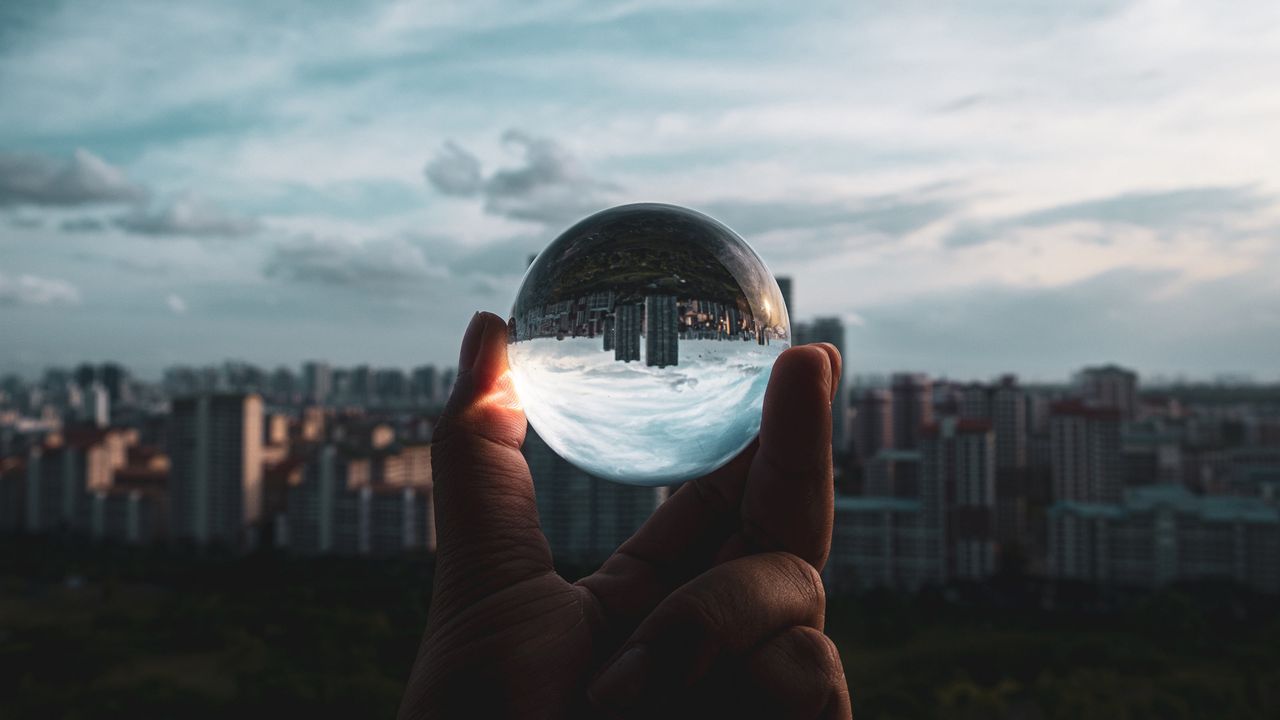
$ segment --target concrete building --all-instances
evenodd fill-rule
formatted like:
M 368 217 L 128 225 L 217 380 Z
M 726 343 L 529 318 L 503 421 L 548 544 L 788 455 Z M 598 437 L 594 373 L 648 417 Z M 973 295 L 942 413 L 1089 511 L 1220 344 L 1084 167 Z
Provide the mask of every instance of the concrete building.
M 100 430 L 95 428 L 74 430 L 50 436 L 43 442 L 29 449 L 26 461 L 26 487 L 23 494 L 26 505 L 25 528 L 30 532 L 85 532 L 88 526 L 90 493 L 110 487 L 114 470 L 124 464 L 125 443 L 135 434 L 125 431 Z
M 118 487 L 111 487 L 90 493 L 88 531 L 91 540 L 134 545 L 147 545 L 157 542 L 167 535 L 166 513 L 167 496 L 162 488 L 145 489 Z
M 893 411 L 892 397 L 889 391 L 881 389 L 868 389 L 859 393 L 854 405 L 855 411 L 852 422 L 853 450 L 860 462 L 864 465 L 882 451 L 893 449 Z
M 1114 503 L 1120 499 L 1122 468 L 1121 445 L 1121 413 L 1118 409 L 1090 406 L 1080 401 L 1064 401 L 1053 404 L 1050 414 L 1050 459 L 1053 499 L 1059 502 L 1071 501 L 1087 503 Z
M 331 368 L 327 363 L 311 361 L 305 363 L 303 367 L 303 384 L 306 397 L 311 404 L 324 405 L 330 398 L 333 389 L 332 385 L 333 381 Z
M 277 522 L 277 543 L 301 554 L 328 554 L 351 555 L 391 554 L 415 550 L 435 550 L 435 533 L 429 445 L 378 449 L 342 447 L 326 443 L 301 461 L 297 480 L 287 484 L 283 522 Z
M 992 422 L 995 435 L 997 469 L 1022 469 L 1028 467 L 1030 426 L 1028 415 L 1027 393 L 1020 386 L 1015 375 L 1003 375 L 991 391 L 991 413 L 988 417 Z
M 627 303 L 616 305 L 614 313 L 613 329 L 614 337 L 613 347 L 615 360 L 624 362 L 639 361 L 641 357 L 641 339 L 643 324 L 644 308 L 642 304 Z
M 777 276 L 776 280 L 789 316 L 793 318 L 796 317 L 793 295 L 793 282 L 791 277 L 787 276 Z
M 415 368 L 412 372 L 411 384 L 415 402 L 420 405 L 432 405 L 443 400 L 439 395 L 439 373 L 434 365 L 425 365 Z
M 1138 377 L 1135 372 L 1114 365 L 1086 368 L 1077 375 L 1077 383 L 1081 396 L 1086 404 L 1096 407 L 1113 409 L 1119 412 L 1122 420 L 1131 420 L 1135 418 L 1139 406 L 1138 397 Z
M 679 313 L 676 298 L 672 296 L 651 295 L 645 298 L 645 361 L 647 366 L 664 367 L 678 365 L 678 335 L 680 327 Z
M 920 452 L 887 449 L 880 452 L 864 464 L 864 477 L 862 495 L 873 496 L 917 499 L 920 494 L 920 474 L 922 458 Z
M 589 475 L 558 456 L 531 428 L 528 432 L 523 450 L 532 474 L 541 526 L 557 561 L 592 566 L 599 564 L 636 531 L 667 496 L 667 488 L 637 487 L 609 482 Z
M 824 572 L 824 580 L 830 593 L 838 594 L 878 587 L 888 587 L 912 592 L 928 584 L 940 584 L 946 580 L 943 547 L 938 526 L 932 524 L 921 500 L 887 497 L 858 497 L 838 496 L 835 501 L 834 524 L 830 557 Z
M 977 580 L 991 576 L 996 570 L 996 519 L 995 440 L 990 421 L 945 418 L 922 428 L 920 438 L 922 500 L 929 520 L 939 518 L 946 547 L 946 565 L 948 577 Z
M 1241 447 L 1211 453 L 1205 460 L 1205 472 L 1204 485 L 1214 494 L 1256 497 L 1275 505 L 1280 505 L 1280 447 Z
M 200 545 L 219 544 L 235 547 L 251 547 L 256 541 L 256 524 L 261 518 L 263 457 L 263 410 L 261 398 L 253 394 L 213 394 L 178 399 L 173 402 L 168 452 L 171 464 L 169 516 L 174 537 Z
M 917 448 L 920 429 L 933 421 L 932 382 L 927 375 L 920 373 L 897 373 L 892 376 L 891 385 L 894 448 L 910 451 Z
M 1228 579 L 1267 593 L 1280 592 L 1280 510 L 1254 498 L 1193 495 L 1183 487 L 1162 485 L 1130 489 L 1120 503 L 1060 502 L 1049 508 L 1049 574 L 1054 577 L 1100 583 L 1153 588 L 1179 580 Z

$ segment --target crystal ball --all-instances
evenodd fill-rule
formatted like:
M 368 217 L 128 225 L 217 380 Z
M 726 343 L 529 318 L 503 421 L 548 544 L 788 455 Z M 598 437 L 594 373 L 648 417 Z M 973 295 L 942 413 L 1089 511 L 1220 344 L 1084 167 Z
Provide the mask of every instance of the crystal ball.
M 631 485 L 671 485 L 708 473 L 729 461 L 750 443 L 759 431 L 764 392 L 775 359 L 791 342 L 788 314 L 779 286 L 762 260 L 742 238 L 720 222 L 693 210 L 664 204 L 630 204 L 602 211 L 571 226 L 535 258 L 526 272 L 510 315 L 507 352 L 512 380 L 533 430 L 561 457 L 593 476 Z

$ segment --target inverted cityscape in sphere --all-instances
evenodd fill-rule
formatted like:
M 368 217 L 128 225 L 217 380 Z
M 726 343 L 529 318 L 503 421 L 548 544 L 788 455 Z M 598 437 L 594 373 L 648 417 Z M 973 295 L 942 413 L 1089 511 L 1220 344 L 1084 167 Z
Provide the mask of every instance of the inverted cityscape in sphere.
M 633 485 L 669 485 L 697 477 L 727 463 L 750 443 L 759 430 L 764 393 L 774 360 L 792 342 L 787 312 L 778 284 L 758 255 L 735 233 L 712 218 L 688 209 L 662 204 L 633 204 L 605 210 L 583 220 L 554 240 L 532 263 L 518 292 L 509 323 L 508 356 L 513 380 L 532 428 L 563 458 L 595 476 Z

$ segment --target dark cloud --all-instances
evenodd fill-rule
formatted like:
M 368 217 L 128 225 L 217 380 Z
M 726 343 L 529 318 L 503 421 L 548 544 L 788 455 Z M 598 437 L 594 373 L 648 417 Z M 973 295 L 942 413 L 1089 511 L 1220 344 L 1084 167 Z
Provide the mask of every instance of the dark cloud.
M 77 251 L 71 256 L 81 262 L 101 268 L 109 267 L 113 269 L 140 275 L 152 275 L 170 270 L 171 266 L 167 263 L 158 259 L 129 257 L 111 255 L 90 251 Z
M 32 229 L 44 227 L 44 219 L 36 216 L 18 215 L 10 217 L 8 221 L 10 226 L 22 229 Z
M 944 114 L 959 112 L 989 102 L 990 98 L 986 95 L 982 93 L 975 93 L 955 98 L 943 104 L 937 108 L 937 112 Z
M 103 220 L 91 217 L 83 217 L 63 220 L 59 225 L 59 230 L 72 233 L 83 232 L 98 232 L 106 229 L 107 225 Z
M 1230 219 L 1260 211 L 1273 204 L 1274 198 L 1260 193 L 1253 186 L 1233 186 L 1229 187 L 1199 187 L 1157 192 L 1137 192 L 1057 206 L 991 222 L 965 223 L 956 227 L 947 238 L 947 244 L 954 247 L 982 244 L 1018 227 L 1044 227 L 1081 221 L 1138 226 L 1159 230 L 1169 230 L 1193 226 L 1220 226 Z
M 439 152 L 425 167 L 424 174 L 430 185 L 443 194 L 459 196 L 471 196 L 480 192 L 484 183 L 480 160 L 452 141 L 447 141 Z
M 29 204 L 51 206 L 74 206 L 105 203 L 120 203 L 137 202 L 146 198 L 146 192 L 143 187 L 128 180 L 121 171 L 86 150 L 77 149 L 69 159 L 63 160 L 38 155 L 0 154 L 0 205 Z
M 723 201 L 709 204 L 704 210 L 743 234 L 760 234 L 782 230 L 812 229 L 839 225 L 887 235 L 902 235 L 911 233 L 945 217 L 957 208 L 955 200 L 907 194 L 878 196 L 845 202 L 809 203 Z
M 24 274 L 16 276 L 10 276 L 0 272 L 0 306 L 25 305 L 74 305 L 80 302 L 79 291 L 72 285 L 62 280 Z
M 426 179 L 437 191 L 454 196 L 481 196 L 486 212 L 499 216 L 553 225 L 565 224 L 610 205 L 609 196 L 619 189 L 617 185 L 594 178 L 585 173 L 567 150 L 552 139 L 534 135 L 512 128 L 503 134 L 501 143 L 515 149 L 521 155 L 522 165 L 498 170 L 485 178 L 478 160 L 471 153 L 450 141 L 425 168 Z
M 263 271 L 267 277 L 292 282 L 356 288 L 366 292 L 381 292 L 400 291 L 414 283 L 444 276 L 442 270 L 429 263 L 421 247 L 402 239 L 385 239 L 356 242 L 331 237 L 299 236 L 277 244 L 272 250 Z
M 454 247 L 444 251 L 447 255 L 445 260 L 451 271 L 458 274 L 511 275 L 523 275 L 528 265 L 528 256 L 541 250 L 548 242 L 547 238 L 539 239 L 523 236 L 519 236 L 496 241 L 477 248 L 460 248 Z
M 177 235 L 206 238 L 230 238 L 246 236 L 258 232 L 258 224 L 255 220 L 235 215 L 214 204 L 186 193 L 174 199 L 166 205 L 150 208 L 138 207 L 131 212 L 114 220 L 115 225 L 131 233 L 156 236 Z

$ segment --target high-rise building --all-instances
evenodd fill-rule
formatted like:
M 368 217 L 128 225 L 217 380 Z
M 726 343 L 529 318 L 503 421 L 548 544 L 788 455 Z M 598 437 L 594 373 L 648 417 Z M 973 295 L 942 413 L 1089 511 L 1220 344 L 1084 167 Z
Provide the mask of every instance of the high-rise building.
M 60 531 L 83 532 L 88 527 L 90 492 L 107 488 L 111 483 L 113 471 L 118 464 L 123 464 L 123 448 L 120 437 L 123 433 L 94 429 L 72 431 L 30 448 L 27 455 L 26 518 L 25 527 L 32 532 L 49 532 Z
M 793 298 L 793 287 L 792 278 L 788 276 L 777 276 L 776 280 L 783 298 L 789 317 L 793 318 L 797 318 Z
M 339 445 L 331 443 L 314 449 L 296 460 L 298 467 L 296 479 L 286 479 L 283 517 L 276 522 L 276 543 L 298 553 L 354 555 L 383 554 L 435 548 L 430 446 L 422 443 L 384 445 L 362 437 Z
M 650 295 L 645 298 L 645 355 L 646 365 L 660 367 L 673 366 L 678 364 L 678 346 L 679 316 L 676 298 L 672 296 L 660 295 Z
M 155 542 L 162 538 L 166 532 L 165 517 L 165 496 L 162 488 L 137 488 L 112 487 L 92 492 L 88 497 L 89 506 L 88 531 L 90 538 L 134 545 L 143 545 Z
M 1073 400 L 1055 403 L 1051 408 L 1050 421 L 1050 459 L 1053 499 L 1058 502 L 1115 503 L 1120 499 L 1121 479 L 1123 472 L 1121 449 L 1121 412 L 1117 409 L 1106 407 L 1094 407 Z
M 893 430 L 893 440 L 895 448 L 907 450 L 916 449 L 921 428 L 933 422 L 932 382 L 927 375 L 920 373 L 897 373 L 892 376 L 891 382 Z
M 281 366 L 275 369 L 270 376 L 269 385 L 273 401 L 281 403 L 291 404 L 297 401 L 299 392 L 298 379 L 294 372 L 289 367 Z
M 917 451 L 909 451 L 884 449 L 865 462 L 864 466 L 862 495 L 916 499 L 920 498 L 920 484 L 921 454 Z
M 409 381 L 403 370 L 396 368 L 385 368 L 377 370 L 374 374 L 373 382 L 376 398 L 380 403 L 390 405 L 402 404 L 409 399 Z
M 994 427 L 996 442 L 996 468 L 1025 468 L 1028 464 L 1028 441 L 1030 428 L 1027 413 L 1027 396 L 1014 375 L 1004 375 L 994 388 L 991 397 L 991 418 Z
M 1048 571 L 1054 577 L 1150 588 L 1181 580 L 1228 579 L 1266 593 L 1280 592 L 1280 510 L 1259 499 L 1222 496 L 1196 496 L 1178 485 L 1158 485 L 1129 489 L 1120 503 L 1064 502 L 1055 504 L 1048 510 Z
M 840 593 L 876 587 L 889 587 L 911 592 L 925 585 L 943 583 L 945 579 L 941 541 L 938 526 L 929 522 L 921 500 L 892 497 L 859 497 L 837 496 L 835 500 L 833 534 L 829 560 L 823 574 L 829 592 Z
M 85 420 L 94 426 L 100 428 L 106 428 L 110 423 L 110 407 L 111 399 L 109 391 L 102 383 L 94 382 L 85 390 L 84 397 Z
M 532 475 L 541 526 L 557 561 L 587 565 L 599 564 L 637 530 L 667 496 L 667 488 L 628 486 L 599 479 L 575 467 L 557 455 L 531 428 L 522 447 Z
M 171 465 L 170 484 L 170 519 L 174 536 L 200 545 L 221 544 L 236 547 L 252 546 L 256 540 L 256 524 L 261 516 L 263 456 L 263 409 L 261 397 L 251 394 L 209 394 L 175 400 L 172 405 L 169 453 Z
M 893 435 L 892 395 L 886 390 L 873 388 L 862 391 L 855 402 L 855 412 L 853 420 L 853 440 L 854 450 L 859 461 L 865 464 L 880 452 L 894 448 Z
M 312 361 L 304 364 L 303 373 L 304 391 L 309 402 L 316 404 L 323 404 L 327 402 L 332 392 L 332 373 L 329 365 L 321 362 Z
M 373 373 L 370 367 L 366 365 L 360 365 L 353 368 L 350 373 L 348 401 L 354 403 L 362 405 L 369 403 L 374 393 Z
M 1131 420 L 1136 416 L 1138 407 L 1138 377 L 1136 372 L 1114 365 L 1086 368 L 1078 374 L 1077 381 L 1081 395 L 1085 402 L 1092 406 L 1117 410 L 1123 420 Z
M 418 404 L 430 405 L 439 401 L 439 373 L 433 364 L 416 367 L 412 372 L 412 378 L 413 396 Z
M 946 542 L 947 567 L 951 576 L 966 579 L 981 579 L 994 574 L 996 567 L 995 518 L 996 505 L 995 456 L 995 437 L 989 421 L 948 418 L 922 427 L 920 438 L 922 498 L 927 515 L 941 516 Z
M 359 515 L 361 508 L 361 490 L 369 485 L 371 462 L 369 457 L 341 451 L 336 445 L 326 444 L 305 463 L 300 482 L 287 488 L 287 545 L 293 551 L 305 554 L 324 554 L 331 553 L 353 555 L 368 550 L 362 545 L 359 528 L 363 524 Z
M 614 346 L 615 360 L 624 362 L 639 361 L 641 357 L 641 339 L 644 309 L 642 304 L 632 303 L 616 305 L 614 313 Z

